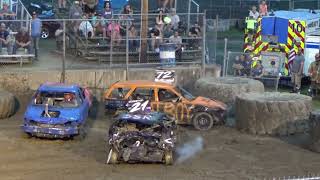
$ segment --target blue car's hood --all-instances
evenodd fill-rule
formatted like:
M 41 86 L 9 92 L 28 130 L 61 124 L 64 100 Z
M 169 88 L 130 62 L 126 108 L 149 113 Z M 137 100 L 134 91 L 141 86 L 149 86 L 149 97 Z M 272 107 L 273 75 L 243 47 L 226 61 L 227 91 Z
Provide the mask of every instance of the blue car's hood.
M 67 122 L 74 121 L 79 121 L 81 116 L 80 114 L 80 110 L 76 108 L 61 108 L 49 107 L 49 111 L 54 111 L 59 112 L 59 116 L 57 117 L 45 117 L 44 118 L 43 113 L 45 109 L 45 106 L 31 105 L 30 105 L 25 113 L 25 119 L 30 120 L 31 120 L 42 123 L 53 124 L 63 124 Z

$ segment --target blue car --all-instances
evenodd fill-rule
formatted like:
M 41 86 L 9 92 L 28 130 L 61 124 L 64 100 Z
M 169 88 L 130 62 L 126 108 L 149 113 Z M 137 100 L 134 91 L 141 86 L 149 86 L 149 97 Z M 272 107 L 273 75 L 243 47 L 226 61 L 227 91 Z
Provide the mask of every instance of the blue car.
M 84 126 L 92 103 L 90 91 L 77 85 L 69 85 L 58 83 L 45 83 L 39 87 L 28 106 L 24 116 L 24 122 L 22 126 L 23 131 L 30 136 L 49 138 L 67 138 L 80 137 L 84 135 Z

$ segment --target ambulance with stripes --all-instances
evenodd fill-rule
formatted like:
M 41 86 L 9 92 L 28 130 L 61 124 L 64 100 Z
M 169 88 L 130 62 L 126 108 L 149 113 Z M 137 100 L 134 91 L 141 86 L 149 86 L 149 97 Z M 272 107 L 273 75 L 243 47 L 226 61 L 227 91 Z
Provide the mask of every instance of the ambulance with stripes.
M 275 11 L 272 15 L 263 17 L 257 20 L 256 30 L 252 36 L 246 28 L 244 39 L 244 51 L 248 52 L 249 47 L 252 55 L 259 55 L 264 52 L 275 52 L 284 53 L 286 58 L 284 62 L 282 62 L 281 69 L 280 71 L 282 76 L 290 76 L 290 58 L 294 57 L 294 52 L 297 52 L 298 48 L 302 48 L 306 61 L 305 60 L 304 72 L 306 76 L 307 74 L 309 65 L 315 60 L 315 54 L 320 51 L 320 14 L 315 14 L 308 12 L 282 11 Z

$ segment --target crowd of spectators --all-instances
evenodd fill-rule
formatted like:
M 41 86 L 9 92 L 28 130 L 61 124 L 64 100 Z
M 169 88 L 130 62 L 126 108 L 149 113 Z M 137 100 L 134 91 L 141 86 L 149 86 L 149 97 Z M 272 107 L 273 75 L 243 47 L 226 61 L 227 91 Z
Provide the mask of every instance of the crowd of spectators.
M 122 41 L 121 40 L 128 36 L 129 40 L 130 51 L 137 51 L 139 48 L 139 32 L 134 22 L 136 20 L 134 16 L 133 10 L 130 4 L 126 4 L 121 11 L 120 14 L 115 15 L 111 1 L 105 1 L 103 10 L 99 12 L 92 9 L 87 3 L 85 4 L 81 1 L 74 1 L 74 3 L 70 9 L 69 14 L 69 19 L 83 19 L 83 21 L 73 21 L 71 24 L 73 31 L 86 38 L 101 37 L 107 41 L 111 39 L 115 46 L 121 45 Z M 153 51 L 158 52 L 161 43 L 176 43 L 176 48 L 177 57 L 181 57 L 181 53 L 187 43 L 192 48 L 198 49 L 200 40 L 199 40 L 202 35 L 200 26 L 196 22 L 188 31 L 185 23 L 182 22 L 174 7 L 174 0 L 158 0 L 159 8 L 153 22 L 151 17 L 148 25 L 152 25 L 149 29 L 148 37 L 149 39 L 149 51 Z M 190 40 L 184 40 L 182 37 L 188 37 Z M 128 28 L 128 34 L 127 31 L 127 26 Z
M 0 20 L 5 20 L 0 23 L 0 54 L 3 54 L 3 49 L 1 48 L 6 48 L 8 55 L 15 54 L 17 53 L 17 50 L 21 48 L 26 50 L 27 53 L 30 54 L 34 53 L 36 61 L 38 59 L 39 39 L 41 35 L 41 28 L 42 24 L 39 18 L 37 18 L 37 14 L 33 11 L 32 16 L 31 27 L 30 32 L 28 28 L 19 26 L 19 30 L 14 27 L 15 23 L 6 20 L 13 20 L 16 18 L 16 14 L 10 10 L 9 5 L 4 3 L 2 8 L 0 11 Z

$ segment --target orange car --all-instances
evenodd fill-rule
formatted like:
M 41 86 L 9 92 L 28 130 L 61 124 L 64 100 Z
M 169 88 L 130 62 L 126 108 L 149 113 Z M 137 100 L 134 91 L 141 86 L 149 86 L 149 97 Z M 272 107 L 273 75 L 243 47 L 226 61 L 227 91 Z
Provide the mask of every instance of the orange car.
M 116 110 L 125 108 L 128 101 L 141 99 L 150 101 L 152 111 L 163 112 L 176 119 L 177 124 L 192 124 L 197 130 L 208 130 L 213 126 L 224 122 L 224 117 L 226 110 L 226 105 L 221 102 L 203 97 L 195 97 L 181 87 L 176 87 L 166 83 L 155 82 L 151 81 L 127 81 L 123 82 L 115 82 L 104 94 L 106 110 Z

